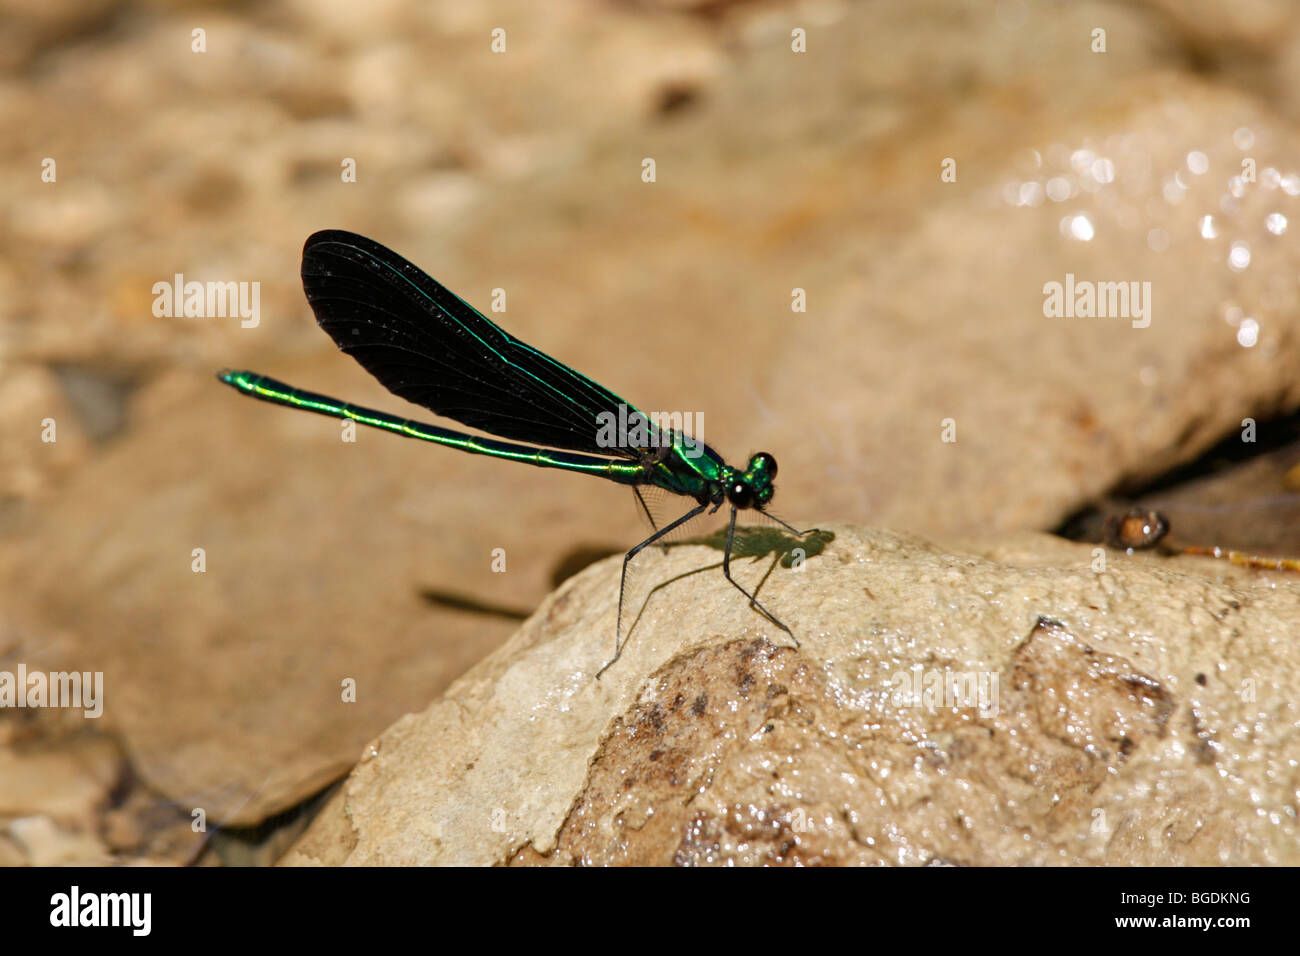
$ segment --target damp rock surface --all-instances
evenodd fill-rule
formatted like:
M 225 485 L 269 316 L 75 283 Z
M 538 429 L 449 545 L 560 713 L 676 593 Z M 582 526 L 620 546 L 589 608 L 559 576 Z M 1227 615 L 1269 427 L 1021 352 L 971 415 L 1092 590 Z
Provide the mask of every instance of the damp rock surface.
M 759 596 L 801 638 L 799 647 L 756 614 L 716 569 L 717 551 L 694 545 L 656 555 L 655 573 L 669 583 L 652 593 L 621 659 L 596 681 L 611 646 L 618 563 L 594 565 L 555 593 L 507 644 L 469 671 L 424 712 L 403 718 L 371 744 L 353 774 L 284 861 L 289 864 L 996 865 L 1126 865 L 1296 864 L 1299 711 L 1290 690 L 1300 673 L 1294 630 L 1300 617 L 1300 582 L 1282 573 L 1250 573 L 1207 559 L 1130 557 L 1037 535 L 942 546 L 890 532 L 841 526 L 827 548 L 796 569 L 772 568 Z M 762 558 L 740 562 L 736 576 L 752 585 L 769 569 Z

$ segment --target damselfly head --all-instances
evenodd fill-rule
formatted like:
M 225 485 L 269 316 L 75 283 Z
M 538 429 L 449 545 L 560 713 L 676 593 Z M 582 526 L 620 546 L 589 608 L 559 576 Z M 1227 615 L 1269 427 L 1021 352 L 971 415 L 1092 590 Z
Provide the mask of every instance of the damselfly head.
M 754 507 L 761 508 L 771 500 L 774 490 L 772 482 L 777 470 L 776 460 L 769 453 L 761 452 L 752 457 L 746 470 L 741 475 L 729 474 L 726 485 L 726 498 L 733 507 L 743 509 Z

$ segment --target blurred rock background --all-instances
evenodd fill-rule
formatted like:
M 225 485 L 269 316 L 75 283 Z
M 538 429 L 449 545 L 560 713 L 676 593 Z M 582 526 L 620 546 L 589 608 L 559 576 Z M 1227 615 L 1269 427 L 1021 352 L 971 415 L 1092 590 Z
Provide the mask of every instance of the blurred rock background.
M 241 366 L 361 403 L 418 416 L 339 354 L 314 325 L 297 277 L 302 240 L 319 227 L 352 228 L 393 247 L 482 309 L 498 287 L 509 297 L 503 325 L 647 409 L 704 411 L 706 439 L 733 460 L 765 448 L 782 462 L 777 512 L 795 522 L 856 521 L 932 536 L 1052 528 L 1102 494 L 1152 480 L 1239 432 L 1243 418 L 1280 419 L 1299 404 L 1300 10 L 1288 2 L 650 2 L 603 0 L 234 4 L 5 1 L 0 8 L 0 119 L 0 668 L 105 671 L 105 717 L 94 722 L 59 711 L 0 711 L 0 863 L 256 860 L 268 826 L 339 778 L 380 730 L 430 699 L 518 626 L 510 616 L 471 609 L 530 609 L 586 556 L 628 548 L 642 533 L 630 495 L 566 475 L 501 465 L 368 433 L 344 445 L 336 422 L 250 402 L 215 383 L 216 369 Z M 261 320 L 156 318 L 151 287 L 179 272 L 189 279 L 261 283 Z M 1152 320 L 1045 318 L 1042 286 L 1070 274 L 1093 281 L 1151 282 Z M 507 573 L 491 573 L 492 549 L 505 549 Z M 57 442 L 41 441 L 43 419 L 57 422 Z M 643 159 L 656 160 L 656 182 L 642 182 Z M 807 311 L 791 311 L 793 289 L 805 290 Z M 356 681 L 356 703 L 342 702 L 342 681 Z

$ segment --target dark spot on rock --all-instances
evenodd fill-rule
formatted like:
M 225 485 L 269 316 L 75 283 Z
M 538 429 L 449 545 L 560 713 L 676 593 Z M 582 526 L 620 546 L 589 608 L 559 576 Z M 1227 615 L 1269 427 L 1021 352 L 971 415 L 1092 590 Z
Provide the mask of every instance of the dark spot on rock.
M 671 711 L 678 711 L 684 702 L 684 695 L 679 693 L 675 697 L 671 705 Z
M 695 700 L 692 704 L 691 709 L 692 713 L 698 717 L 702 716 L 706 713 L 707 699 L 707 695 L 702 692 Z
M 652 726 L 657 734 L 662 734 L 665 721 L 660 706 L 656 702 L 646 716 L 646 722 Z
M 1195 677 L 1196 683 L 1204 687 L 1207 683 L 1207 676 L 1203 673 L 1198 673 Z
M 637 779 L 635 775 L 629 775 L 625 780 L 623 785 L 625 789 L 629 789 L 633 787 L 636 783 Z
M 752 674 L 747 672 L 741 675 L 738 684 L 741 695 L 747 696 L 749 691 L 756 682 Z
M 699 88 L 689 82 L 677 81 L 668 83 L 660 88 L 657 99 L 656 110 L 659 115 L 669 115 L 684 111 L 698 102 L 700 95 Z

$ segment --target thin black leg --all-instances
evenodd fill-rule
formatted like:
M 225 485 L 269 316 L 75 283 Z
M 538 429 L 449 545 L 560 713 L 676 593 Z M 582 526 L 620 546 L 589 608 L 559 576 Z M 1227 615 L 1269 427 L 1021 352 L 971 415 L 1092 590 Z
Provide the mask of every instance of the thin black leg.
M 800 531 L 787 523 L 778 517 L 761 509 L 756 509 L 766 517 L 776 522 L 792 532 L 797 536 L 801 537 L 816 531 L 821 530 L 816 528 Z
M 707 502 L 691 510 L 653 534 L 630 550 L 625 556 L 622 569 L 616 630 L 616 654 L 596 674 L 597 679 L 620 658 L 623 645 L 621 629 L 621 621 L 627 569 L 631 559 L 643 549 L 703 512 L 709 506 Z
M 723 562 L 724 577 L 749 599 L 751 606 L 755 607 L 775 625 L 787 633 L 798 648 L 801 644 L 786 625 L 785 625 L 770 612 L 747 590 L 732 578 L 730 573 L 729 564 L 733 546 L 737 514 L 737 509 L 733 506 L 729 523 Z
M 653 530 L 659 530 L 640 490 L 637 486 L 633 486 L 634 493 L 643 511 Z

